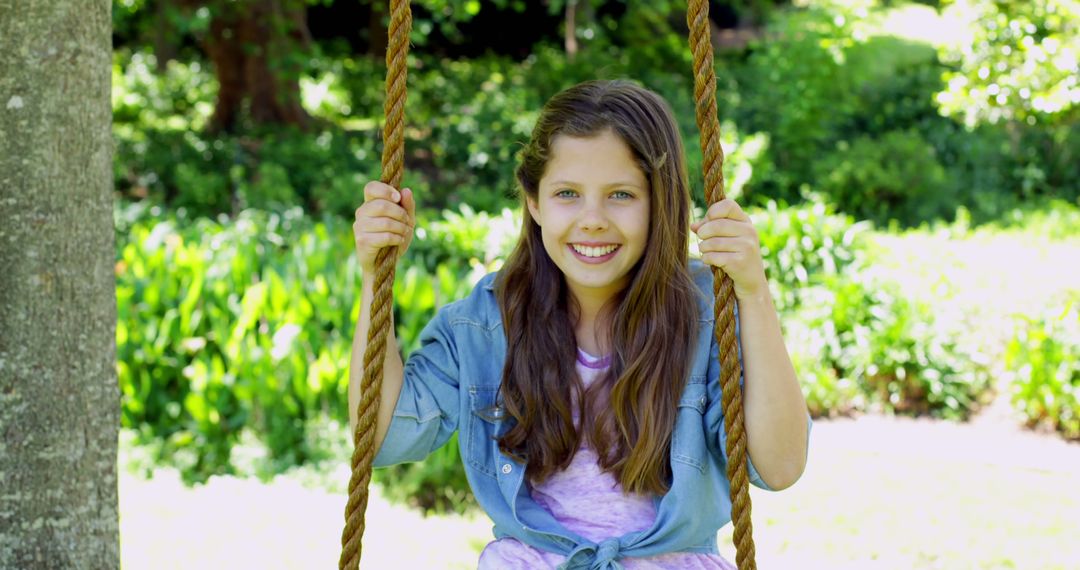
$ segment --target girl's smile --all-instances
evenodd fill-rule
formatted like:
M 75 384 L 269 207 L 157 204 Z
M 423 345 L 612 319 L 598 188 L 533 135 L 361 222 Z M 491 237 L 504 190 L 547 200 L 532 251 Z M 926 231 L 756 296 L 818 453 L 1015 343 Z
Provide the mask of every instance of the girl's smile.
M 618 244 L 601 244 L 593 245 L 581 243 L 576 243 L 568 246 L 582 262 L 593 264 L 597 264 L 605 262 L 614 257 L 619 248 Z

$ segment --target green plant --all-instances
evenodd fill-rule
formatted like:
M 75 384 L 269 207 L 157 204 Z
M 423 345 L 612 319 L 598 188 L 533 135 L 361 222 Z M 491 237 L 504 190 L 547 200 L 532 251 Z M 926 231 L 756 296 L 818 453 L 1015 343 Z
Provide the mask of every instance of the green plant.
M 859 137 L 849 144 L 845 141 L 839 142 L 834 152 L 823 158 L 815 167 L 818 189 L 842 210 L 862 219 L 869 219 L 883 225 L 894 219 L 908 226 L 944 215 L 949 204 L 954 203 L 953 188 L 949 183 L 945 169 L 938 160 L 934 149 L 915 131 L 895 131 L 884 134 L 881 138 Z
M 864 238 L 871 225 L 865 222 L 855 222 L 850 216 L 836 213 L 833 206 L 820 194 L 808 194 L 806 203 L 790 207 L 781 207 L 775 200 L 770 200 L 763 209 L 748 209 L 759 236 L 763 259 L 772 294 L 780 312 L 799 305 L 799 290 L 810 285 L 821 283 L 823 279 L 860 270 L 864 262 L 866 243 Z
M 1007 345 L 1005 356 L 1006 365 L 1011 375 L 1012 404 L 1025 415 L 1030 425 L 1047 425 L 1069 439 L 1080 439 L 1080 335 L 1080 294 L 1073 293 L 1063 304 L 1049 307 L 1044 314 L 1036 316 L 1018 316 L 1014 335 Z
M 952 419 L 966 419 L 990 398 L 990 386 L 987 359 L 980 349 L 965 342 L 959 324 L 937 319 L 929 305 L 905 298 L 895 284 L 853 274 L 826 277 L 821 285 L 802 289 L 799 308 L 783 317 L 785 322 L 793 320 L 798 323 L 795 330 L 810 329 L 797 338 L 810 341 L 822 363 L 819 368 L 809 367 L 812 382 L 810 392 L 819 403 L 840 400 L 830 390 L 831 385 L 848 393 L 853 382 L 862 396 L 849 402 L 850 408 L 880 409 L 893 413 L 912 415 L 930 415 Z

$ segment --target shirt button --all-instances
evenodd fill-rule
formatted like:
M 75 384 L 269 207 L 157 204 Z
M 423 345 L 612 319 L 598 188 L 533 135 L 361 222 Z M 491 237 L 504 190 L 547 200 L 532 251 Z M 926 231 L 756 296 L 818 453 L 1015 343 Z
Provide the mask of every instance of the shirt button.
M 505 474 L 510 474 L 512 470 L 512 468 L 510 464 L 504 464 L 502 467 L 502 473 Z
M 702 396 L 700 400 L 700 403 L 703 407 L 706 403 L 706 397 L 704 396 Z

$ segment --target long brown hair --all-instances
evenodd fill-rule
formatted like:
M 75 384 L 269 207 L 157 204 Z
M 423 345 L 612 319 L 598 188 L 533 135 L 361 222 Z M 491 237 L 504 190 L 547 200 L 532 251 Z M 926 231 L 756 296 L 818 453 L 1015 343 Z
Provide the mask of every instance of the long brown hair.
M 508 345 L 501 386 L 504 404 L 514 424 L 499 440 L 500 450 L 527 463 L 531 480 L 540 481 L 569 465 L 584 436 L 598 454 L 601 467 L 616 476 L 626 492 L 662 494 L 668 490 L 670 442 L 680 395 L 688 375 L 697 328 L 696 288 L 687 269 L 690 202 L 684 155 L 677 125 L 669 106 L 659 95 L 626 81 L 593 81 L 576 85 L 554 96 L 543 108 L 516 171 L 523 208 L 523 228 L 516 246 L 500 273 L 495 288 Z M 540 228 L 525 209 L 526 197 L 536 200 L 555 136 L 594 137 L 608 128 L 626 143 L 649 182 L 650 212 L 648 242 L 626 288 L 604 307 L 597 326 L 606 326 L 612 349 L 610 369 L 586 391 L 576 372 L 575 320 L 578 309 L 561 273 L 544 249 Z M 580 431 L 574 427 L 571 407 L 576 407 L 582 421 Z

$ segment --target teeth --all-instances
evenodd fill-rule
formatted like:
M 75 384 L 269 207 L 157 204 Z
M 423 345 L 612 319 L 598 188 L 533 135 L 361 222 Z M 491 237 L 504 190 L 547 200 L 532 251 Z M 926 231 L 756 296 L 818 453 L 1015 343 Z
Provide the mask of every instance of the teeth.
M 611 245 L 600 247 L 593 247 L 577 245 L 578 244 L 571 244 L 575 251 L 587 257 L 600 257 L 608 254 L 614 251 L 619 246 L 615 245 Z

